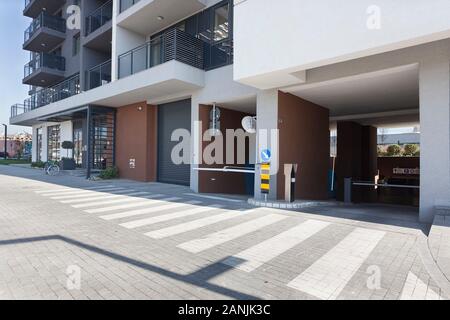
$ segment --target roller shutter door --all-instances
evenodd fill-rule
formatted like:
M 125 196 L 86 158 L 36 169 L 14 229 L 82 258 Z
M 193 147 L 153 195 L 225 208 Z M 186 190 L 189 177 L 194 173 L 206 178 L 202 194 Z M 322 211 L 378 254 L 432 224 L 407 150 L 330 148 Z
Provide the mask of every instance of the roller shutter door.
M 188 164 L 175 165 L 171 158 L 172 149 L 180 142 L 172 142 L 171 137 L 174 130 L 181 128 L 186 129 L 190 132 L 191 128 L 191 99 L 165 104 L 158 106 L 158 181 L 164 183 L 183 185 L 190 186 L 190 165 Z

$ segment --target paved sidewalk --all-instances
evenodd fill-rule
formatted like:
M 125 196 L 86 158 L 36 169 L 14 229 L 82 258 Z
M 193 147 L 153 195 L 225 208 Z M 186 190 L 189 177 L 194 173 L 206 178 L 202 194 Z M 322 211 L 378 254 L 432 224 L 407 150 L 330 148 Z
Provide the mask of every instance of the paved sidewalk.
M 331 206 L 295 212 L 276 209 L 249 207 L 245 198 L 214 195 L 196 195 L 184 187 L 126 181 L 91 182 L 72 176 L 49 177 L 36 170 L 0 166 L 0 299 L 445 299 L 449 298 L 433 280 L 422 262 L 416 242 L 430 226 L 418 223 L 413 212 L 406 213 L 404 208 L 368 206 Z
M 429 234 L 428 244 L 434 259 L 442 272 L 450 282 L 450 215 L 441 215 L 437 214 L 435 218 Z

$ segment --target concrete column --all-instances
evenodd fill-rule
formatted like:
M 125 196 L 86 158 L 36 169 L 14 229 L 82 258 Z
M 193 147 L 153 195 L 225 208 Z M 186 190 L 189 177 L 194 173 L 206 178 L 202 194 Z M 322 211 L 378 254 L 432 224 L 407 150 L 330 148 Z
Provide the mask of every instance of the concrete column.
M 277 200 L 277 173 L 283 174 L 282 170 L 279 173 L 278 162 L 278 90 L 268 90 L 266 91 L 260 91 L 257 95 L 257 116 L 256 161 L 257 161 L 255 179 L 255 199 L 263 199 L 260 188 L 261 181 L 260 176 L 260 167 L 258 164 L 262 162 L 261 157 L 261 152 L 266 149 L 270 149 L 272 154 L 271 165 L 270 192 L 268 198 L 272 200 Z
M 33 126 L 32 129 L 32 162 L 36 162 L 37 160 L 37 128 L 38 130 L 39 126 Z
M 435 55 L 426 60 L 421 62 L 419 79 L 420 89 L 420 114 L 421 136 L 421 178 L 420 201 L 420 220 L 424 222 L 432 222 L 434 215 L 434 207 L 437 203 L 450 201 L 450 61 L 448 52 L 435 52 Z
M 192 97 L 191 102 L 191 167 L 190 186 L 191 190 L 197 193 L 199 192 L 199 172 L 197 169 L 202 159 L 201 149 L 202 145 L 201 141 L 202 139 L 202 127 L 199 122 L 199 111 L 200 106 L 198 100 Z

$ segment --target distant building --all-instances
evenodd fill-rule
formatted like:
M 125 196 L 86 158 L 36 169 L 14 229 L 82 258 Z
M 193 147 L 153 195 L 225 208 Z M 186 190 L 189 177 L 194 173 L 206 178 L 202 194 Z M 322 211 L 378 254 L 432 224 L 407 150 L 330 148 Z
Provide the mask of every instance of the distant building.
M 389 145 L 397 144 L 401 145 L 410 144 L 420 144 L 420 134 L 418 133 L 404 133 L 400 134 L 382 134 L 378 135 L 378 145 L 382 146 Z
M 21 158 L 26 157 L 31 155 L 32 143 L 32 135 L 28 133 L 22 133 L 8 136 L 7 153 L 10 158 L 16 158 L 20 155 Z M 0 151 L 3 155 L 5 145 L 3 136 L 0 140 Z

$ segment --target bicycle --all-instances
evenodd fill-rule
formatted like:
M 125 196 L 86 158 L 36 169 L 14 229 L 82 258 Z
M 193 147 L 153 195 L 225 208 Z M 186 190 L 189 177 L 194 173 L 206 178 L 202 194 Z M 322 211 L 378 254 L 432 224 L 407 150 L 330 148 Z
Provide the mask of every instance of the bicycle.
M 47 161 L 44 167 L 44 171 L 46 175 L 54 176 L 59 174 L 60 170 L 60 169 L 59 165 L 57 161 Z

